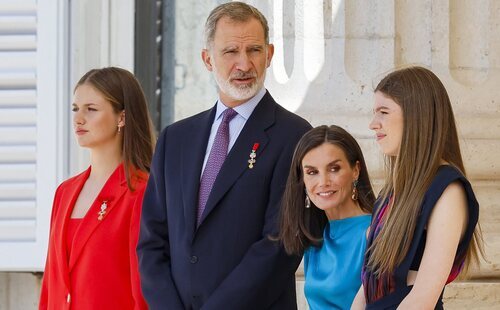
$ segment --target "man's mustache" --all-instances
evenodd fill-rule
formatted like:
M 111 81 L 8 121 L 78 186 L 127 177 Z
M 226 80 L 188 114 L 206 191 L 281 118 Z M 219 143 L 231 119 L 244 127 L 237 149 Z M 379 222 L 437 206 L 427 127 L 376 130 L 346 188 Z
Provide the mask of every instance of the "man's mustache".
M 231 74 L 230 79 L 241 79 L 256 78 L 257 76 L 256 72 L 254 71 L 247 72 L 239 71 L 234 72 L 236 73 Z

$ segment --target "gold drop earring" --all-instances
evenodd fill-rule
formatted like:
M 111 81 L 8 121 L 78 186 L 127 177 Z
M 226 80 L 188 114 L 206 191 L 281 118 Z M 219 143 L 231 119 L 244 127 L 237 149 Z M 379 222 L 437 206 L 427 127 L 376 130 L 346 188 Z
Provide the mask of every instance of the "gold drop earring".
M 357 179 L 353 181 L 353 186 L 351 198 L 355 201 L 358 200 L 358 191 L 357 189 L 358 181 Z

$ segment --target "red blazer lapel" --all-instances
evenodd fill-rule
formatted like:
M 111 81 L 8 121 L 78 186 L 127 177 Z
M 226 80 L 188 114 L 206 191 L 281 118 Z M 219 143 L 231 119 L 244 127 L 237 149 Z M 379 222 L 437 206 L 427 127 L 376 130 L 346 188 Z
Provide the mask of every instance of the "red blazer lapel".
M 76 177 L 73 181 L 73 183 L 66 187 L 65 190 L 60 193 L 60 197 L 57 198 L 59 202 L 59 208 L 58 215 L 54 217 L 54 222 L 51 227 L 60 227 L 60 231 L 54 232 L 53 237 L 56 255 L 61 267 L 62 277 L 64 280 L 67 287 L 69 287 L 69 279 L 68 256 L 66 249 L 66 227 L 72 211 L 81 190 L 90 173 L 90 167 L 88 169 Z
M 118 203 L 122 195 L 124 195 L 128 189 L 123 166 L 121 163 L 109 178 L 103 187 L 85 216 L 76 232 L 72 246 L 69 264 L 69 271 L 71 271 L 79 257 L 87 241 L 95 231 L 99 225 L 106 221 L 112 220 L 112 211 Z M 103 210 L 101 220 L 99 215 L 101 210 Z M 106 207 L 102 206 L 104 202 L 106 202 Z

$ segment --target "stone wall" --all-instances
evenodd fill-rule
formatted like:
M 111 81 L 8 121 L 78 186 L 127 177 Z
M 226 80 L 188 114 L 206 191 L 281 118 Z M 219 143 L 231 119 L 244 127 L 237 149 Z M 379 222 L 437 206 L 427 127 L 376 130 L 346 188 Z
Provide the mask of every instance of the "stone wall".
M 30 273 L 14 273 L 0 272 L 0 310 L 33 310 L 38 309 L 39 294 L 41 282 L 41 274 L 37 275 Z
M 368 126 L 372 114 L 373 88 L 384 75 L 393 68 L 411 64 L 423 65 L 433 70 L 440 78 L 449 92 L 458 125 L 462 151 L 468 175 L 481 206 L 480 219 L 486 246 L 487 261 L 483 261 L 480 270 L 472 270 L 472 282 L 456 282 L 448 286 L 445 296 L 445 304 L 451 309 L 489 309 L 500 303 L 500 173 L 500 86 L 500 1 L 465 1 L 425 0 L 419 1 L 397 0 L 366 1 L 277 0 L 273 1 L 245 1 L 257 7 L 268 17 L 272 40 L 276 48 L 272 66 L 268 71 L 266 86 L 279 103 L 309 120 L 313 125 L 338 124 L 353 133 L 362 146 L 375 186 L 379 187 L 382 181 L 382 158 Z M 184 1 L 177 4 L 177 29 L 183 32 L 177 38 L 177 61 L 180 71 L 178 85 L 182 85 L 176 95 L 176 118 L 180 119 L 212 106 L 216 99 L 215 87 L 200 60 L 203 26 L 199 21 L 205 19 L 210 9 L 222 1 L 206 1 L 201 4 Z M 307 309 L 303 295 L 303 272 L 300 267 L 297 273 L 299 302 L 302 309 Z
M 269 20 L 272 40 L 276 46 L 276 53 L 265 84 L 278 102 L 309 120 L 313 125 L 338 124 L 353 133 L 362 146 L 375 185 L 380 186 L 382 177 L 380 152 L 368 128 L 373 98 L 373 88 L 381 77 L 394 67 L 410 64 L 420 64 L 431 68 L 442 80 L 449 92 L 459 128 L 462 149 L 467 171 L 481 206 L 480 219 L 486 244 L 487 261 L 483 262 L 480 270 L 473 270 L 471 281 L 451 283 L 445 292 L 445 305 L 450 309 L 492 309 L 500 305 L 500 169 L 500 49 L 500 1 L 432 0 L 411 1 L 407 0 L 350 1 L 330 0 L 263 0 L 247 2 L 261 9 Z M 177 63 L 175 109 L 176 120 L 186 117 L 212 106 L 217 98 L 213 81 L 203 66 L 200 56 L 203 22 L 211 8 L 223 1 L 176 1 L 176 59 Z M 34 309 L 37 301 L 39 279 L 31 274 L 0 274 L 0 309 Z M 303 295 L 303 272 L 301 268 L 297 271 L 299 303 L 302 310 L 307 308 Z

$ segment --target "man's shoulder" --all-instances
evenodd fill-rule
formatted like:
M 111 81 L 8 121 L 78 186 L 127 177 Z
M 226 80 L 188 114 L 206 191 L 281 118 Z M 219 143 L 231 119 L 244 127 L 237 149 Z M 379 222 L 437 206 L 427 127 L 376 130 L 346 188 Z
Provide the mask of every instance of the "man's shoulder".
M 191 125 L 199 124 L 199 121 L 207 117 L 208 117 L 212 110 L 213 109 L 210 109 L 203 111 L 196 114 L 177 121 L 168 126 L 171 130 L 183 129 L 188 126 L 193 126 Z
M 278 127 L 286 128 L 286 130 L 289 130 L 304 133 L 312 128 L 311 124 L 306 120 L 302 117 L 288 110 L 282 106 L 278 103 L 274 101 L 275 109 L 275 124 Z
M 277 105 L 276 111 L 277 121 L 286 121 L 291 123 L 298 124 L 308 127 L 311 127 L 310 123 L 302 117 L 288 110 L 279 104 L 277 102 L 276 106 Z
M 293 126 L 297 126 L 298 130 L 305 128 L 309 129 L 311 126 L 308 121 L 296 114 L 288 110 L 279 104 L 272 96 L 268 90 L 265 95 L 262 99 L 263 103 L 270 109 L 274 110 L 275 117 L 275 121 L 281 124 L 288 124 Z M 266 111 L 269 112 L 269 110 Z
M 177 121 L 165 127 L 160 134 L 160 138 L 168 134 L 169 136 L 173 134 L 177 135 L 183 132 L 188 132 L 193 129 L 193 126 L 198 125 L 209 117 L 211 113 L 212 109 L 210 109 L 185 118 Z

